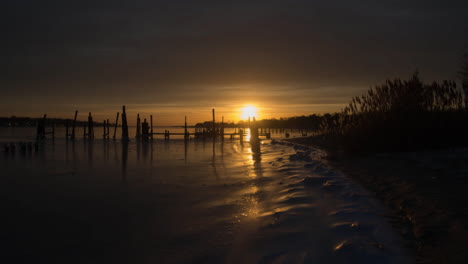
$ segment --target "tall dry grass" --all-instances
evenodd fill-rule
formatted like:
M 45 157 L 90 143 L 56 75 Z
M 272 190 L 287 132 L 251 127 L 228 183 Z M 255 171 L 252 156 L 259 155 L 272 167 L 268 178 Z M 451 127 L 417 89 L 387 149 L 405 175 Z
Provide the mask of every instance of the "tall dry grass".
M 326 139 L 336 141 L 347 151 L 404 151 L 437 147 L 458 146 L 468 146 L 468 121 L 467 117 L 468 109 L 468 88 L 459 89 L 454 81 L 445 81 L 441 83 L 423 84 L 416 72 L 409 80 L 394 79 L 388 80 L 384 83 L 368 90 L 367 94 L 354 97 L 347 106 L 339 114 L 324 116 L 321 126 L 321 131 Z

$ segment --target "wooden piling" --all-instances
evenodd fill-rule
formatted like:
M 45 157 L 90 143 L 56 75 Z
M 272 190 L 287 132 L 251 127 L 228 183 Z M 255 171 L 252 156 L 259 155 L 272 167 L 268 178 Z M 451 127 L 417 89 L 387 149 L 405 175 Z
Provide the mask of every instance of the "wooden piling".
M 109 139 L 110 135 L 110 124 L 109 119 L 105 120 L 108 122 L 106 122 L 107 126 L 107 134 L 106 132 L 107 136 L 107 139 Z
M 106 139 L 106 135 L 107 137 L 106 132 L 106 124 L 107 126 L 106 121 L 105 119 L 103 122 L 103 139 Z
M 122 140 L 125 141 L 129 141 L 128 131 L 128 127 L 126 113 L 126 107 L 124 106 L 121 108 L 123 109 L 122 116 Z
M 66 130 L 65 135 L 65 137 L 68 141 L 69 135 L 69 121 L 67 118 L 65 125 Z
M 141 125 L 140 116 L 141 115 L 137 114 L 137 118 L 136 131 L 136 139 L 140 139 L 141 135 Z
M 154 116 L 150 115 L 150 131 L 151 135 L 150 133 L 151 139 L 152 141 L 153 139 L 153 117 Z
M 116 132 L 118 125 L 119 115 L 119 111 L 118 113 L 117 111 L 115 124 L 114 129 L 113 138 L 115 141 L 116 137 Z
M 76 109 L 74 119 L 72 127 L 72 132 L 70 138 L 70 139 L 74 140 L 72 139 L 75 139 L 75 131 L 76 123 L 78 112 Z
M 184 140 L 187 140 L 185 141 L 189 140 L 190 136 L 187 128 L 187 116 L 185 116 L 185 120 L 184 131 Z
M 45 113 L 42 120 L 38 120 L 37 127 L 36 139 L 40 140 L 45 138 L 45 125 L 46 115 Z
M 142 124 L 142 133 L 141 138 L 146 141 L 148 140 L 149 136 L 149 127 L 146 119 L 144 119 L 144 122 Z
M 212 136 L 215 140 L 216 138 L 216 130 L 215 115 L 215 110 L 213 107 L 212 112 Z
M 221 129 L 221 139 L 224 140 L 224 116 L 222 116 Z
M 88 119 L 88 139 L 93 139 L 94 137 L 94 132 L 93 119 L 91 113 L 92 112 L 89 112 Z
M 254 118 L 253 116 L 252 121 L 250 124 L 250 142 L 254 143 L 258 143 L 259 139 L 259 133 L 258 128 L 257 126 L 255 116 Z

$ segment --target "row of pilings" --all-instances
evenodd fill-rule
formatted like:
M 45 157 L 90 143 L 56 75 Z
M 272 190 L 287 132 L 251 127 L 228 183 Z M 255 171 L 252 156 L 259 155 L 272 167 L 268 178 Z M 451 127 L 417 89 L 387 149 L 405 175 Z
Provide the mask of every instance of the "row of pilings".
M 137 114 L 136 127 L 136 132 L 135 139 L 145 141 L 152 140 L 155 135 L 163 135 L 165 140 L 169 140 L 172 135 L 182 135 L 185 140 L 190 140 L 191 138 L 200 139 L 212 138 L 213 139 L 219 138 L 223 140 L 227 134 L 232 139 L 237 138 L 242 142 L 246 133 L 245 129 L 240 128 L 233 133 L 225 134 L 224 129 L 224 117 L 222 117 L 222 122 L 218 127 L 216 123 L 215 109 L 212 109 L 212 123 L 211 127 L 195 127 L 195 133 L 189 133 L 187 122 L 187 117 L 185 116 L 184 133 L 172 133 L 168 130 L 165 130 L 164 133 L 153 133 L 153 116 L 150 115 L 149 123 L 145 117 L 142 122 L 139 114 Z M 121 119 L 121 141 L 130 141 L 127 118 L 126 107 L 123 105 L 121 114 L 117 111 L 114 126 L 112 139 L 116 140 L 117 131 Z M 68 141 L 76 139 L 77 131 L 77 123 L 78 111 L 75 111 L 74 120 L 66 120 L 65 127 L 65 137 Z M 46 131 L 46 114 L 42 119 L 38 121 L 36 138 L 39 140 L 45 139 L 49 135 L 55 138 L 55 125 L 52 124 L 52 131 Z M 95 137 L 93 116 L 89 111 L 87 121 L 83 126 L 83 132 L 82 134 L 84 139 L 94 139 Z M 259 132 L 254 117 L 252 122 L 248 121 L 251 134 L 251 141 L 258 140 L 258 136 L 264 136 L 271 139 L 271 132 L 266 130 Z M 103 121 L 103 133 L 102 137 L 105 139 L 110 139 L 111 124 L 109 119 Z

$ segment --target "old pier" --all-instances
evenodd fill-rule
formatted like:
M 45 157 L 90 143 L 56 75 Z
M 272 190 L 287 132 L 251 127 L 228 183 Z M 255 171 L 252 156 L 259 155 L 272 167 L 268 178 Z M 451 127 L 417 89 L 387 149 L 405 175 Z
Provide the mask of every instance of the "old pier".
M 231 139 L 237 139 L 243 142 L 248 133 L 247 128 L 235 128 L 234 132 L 226 133 L 225 130 L 224 115 L 221 119 L 221 122 L 216 123 L 216 112 L 214 108 L 212 110 L 212 121 L 210 125 L 201 127 L 199 126 L 194 127 L 194 131 L 190 133 L 187 121 L 187 115 L 184 119 L 183 132 L 178 132 L 174 133 L 167 129 L 163 132 L 154 132 L 153 128 L 153 115 L 149 116 L 149 124 L 145 117 L 141 123 L 140 113 L 136 117 L 136 130 L 135 139 L 138 141 L 145 141 L 152 140 L 156 137 L 161 136 L 166 140 L 170 140 L 172 136 L 182 136 L 184 140 L 197 139 L 217 139 L 224 140 L 227 135 Z M 129 131 L 129 127 L 127 119 L 126 107 L 123 105 L 121 115 L 118 111 L 113 125 L 114 129 L 112 139 L 117 140 L 117 129 L 121 127 L 121 141 L 130 141 Z M 249 117 L 248 128 L 250 131 L 250 142 L 258 141 L 259 137 L 271 138 L 271 129 L 258 128 L 255 118 L 251 121 Z M 92 112 L 88 112 L 87 122 L 81 122 L 83 127 L 83 139 L 87 140 L 91 140 L 95 138 L 95 126 L 98 124 L 93 121 Z M 36 138 L 39 140 L 45 139 L 47 135 L 55 136 L 55 124 L 49 124 L 51 131 L 46 131 L 46 114 L 39 122 L 38 120 Z M 76 109 L 73 120 L 67 119 L 65 123 L 65 137 L 68 141 L 76 139 L 76 132 L 78 113 Z M 110 140 L 110 130 L 111 124 L 108 118 L 102 122 L 103 131 L 102 138 L 106 140 Z

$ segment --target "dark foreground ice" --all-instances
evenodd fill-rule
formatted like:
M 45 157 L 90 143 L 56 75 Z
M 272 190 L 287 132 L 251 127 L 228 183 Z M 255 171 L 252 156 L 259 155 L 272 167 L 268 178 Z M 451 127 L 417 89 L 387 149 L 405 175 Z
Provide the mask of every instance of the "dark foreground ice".
M 98 140 L 91 142 L 77 140 L 73 143 L 59 140 L 45 142 L 38 151 L 0 153 L 1 259 L 13 259 L 4 263 L 408 263 L 412 260 L 402 245 L 402 241 L 387 221 L 383 207 L 364 190 L 350 181 L 341 173 L 323 163 L 320 158 L 320 150 L 297 147 L 266 141 L 257 146 L 229 141 L 191 141 L 186 144 L 181 140 L 161 141 L 142 144 L 135 141 L 128 143 Z

